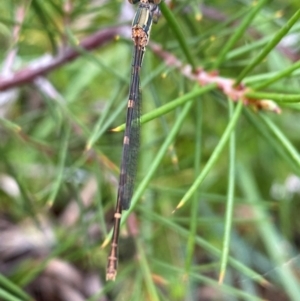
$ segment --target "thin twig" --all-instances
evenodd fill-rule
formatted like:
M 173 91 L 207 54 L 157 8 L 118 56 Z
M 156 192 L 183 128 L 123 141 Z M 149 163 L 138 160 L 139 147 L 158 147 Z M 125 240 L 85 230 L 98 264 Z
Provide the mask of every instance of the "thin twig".
M 216 84 L 218 89 L 224 93 L 228 97 L 234 101 L 242 100 L 245 105 L 249 105 L 258 110 L 264 110 L 271 111 L 278 114 L 281 113 L 281 109 L 279 107 L 274 101 L 267 99 L 252 99 L 246 96 L 247 92 L 251 92 L 249 88 L 243 84 L 236 86 L 234 79 L 222 77 L 216 72 L 210 72 L 206 71 L 202 68 L 198 68 L 194 73 L 190 65 L 184 65 L 177 57 L 170 53 L 162 49 L 162 47 L 158 44 L 153 43 L 149 43 L 150 47 L 154 53 L 163 59 L 166 65 L 171 67 L 175 67 L 180 70 L 183 75 L 193 81 L 197 82 L 202 86 L 206 86 L 212 84 Z
M 24 84 L 32 82 L 34 79 L 51 71 L 66 63 L 75 59 L 82 54 L 78 50 L 70 46 L 61 53 L 56 56 L 44 55 L 48 58 L 43 62 L 43 60 L 39 59 L 40 64 L 30 64 L 26 67 L 9 76 L 0 76 L 0 91 L 3 91 Z M 124 27 L 111 27 L 113 28 L 106 29 L 99 31 L 83 40 L 78 46 L 85 50 L 92 50 L 104 45 L 116 37 L 121 31 Z

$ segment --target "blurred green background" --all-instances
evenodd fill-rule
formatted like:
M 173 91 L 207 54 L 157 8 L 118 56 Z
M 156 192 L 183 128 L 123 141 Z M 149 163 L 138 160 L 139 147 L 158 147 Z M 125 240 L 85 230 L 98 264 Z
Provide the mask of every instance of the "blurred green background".
M 300 180 L 300 112 L 299 65 L 300 14 L 298 1 L 196 1 L 178 0 L 162 2 L 159 22 L 152 27 L 151 42 L 159 44 L 169 60 L 162 59 L 152 44 L 147 48 L 141 72 L 142 112 L 149 119 L 141 124 L 141 142 L 135 192 L 130 210 L 124 214 L 120 238 L 118 275 L 115 282 L 105 282 L 105 273 L 118 183 L 123 131 L 111 131 L 125 122 L 132 56 L 131 23 L 137 7 L 125 1 L 28 0 L 28 1 L 0 1 L 0 135 L 0 300 L 213 300 L 300 300 L 299 266 L 300 226 L 299 212 Z M 186 69 L 175 67 L 172 55 L 184 66 L 192 65 L 195 70 L 202 70 L 209 79 L 241 81 L 240 90 L 253 93 L 242 102 L 221 91 L 221 86 L 212 86 L 187 77 Z M 261 108 L 261 99 L 272 100 L 281 114 Z M 187 100 L 183 103 L 172 102 L 183 97 Z M 167 104 L 175 104 L 171 110 L 166 109 Z M 174 210 L 182 199 L 184 205 Z

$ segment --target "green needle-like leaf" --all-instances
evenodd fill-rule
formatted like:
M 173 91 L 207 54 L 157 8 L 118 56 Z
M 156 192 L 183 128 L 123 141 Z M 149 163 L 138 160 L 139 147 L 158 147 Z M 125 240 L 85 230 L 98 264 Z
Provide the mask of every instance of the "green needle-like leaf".
M 217 69 L 222 63 L 226 58 L 227 53 L 240 38 L 248 28 L 252 21 L 262 8 L 268 1 L 269 0 L 260 0 L 252 9 L 250 13 L 243 19 L 241 23 L 236 29 L 234 33 L 229 39 L 226 44 L 222 47 L 221 51 L 213 65 L 212 69 Z
M 185 103 L 196 99 L 196 97 L 208 92 L 213 89 L 217 86 L 215 84 L 211 84 L 204 87 L 199 87 L 197 84 L 195 87 L 191 92 L 187 93 L 184 95 L 175 99 L 175 100 L 171 101 L 164 105 L 150 112 L 143 115 L 140 120 L 141 124 L 143 124 L 170 112 L 170 111 L 174 110 L 179 107 Z M 125 129 L 125 124 L 123 124 L 112 130 L 115 131 L 121 131 Z
M 195 69 L 196 65 L 194 58 L 186 41 L 186 39 L 178 23 L 178 22 L 171 11 L 167 5 L 163 0 L 160 5 L 160 8 L 162 13 L 167 21 L 167 22 L 169 26 L 172 30 L 179 43 L 180 46 L 187 60 L 191 66 Z
M 225 227 L 223 243 L 221 263 L 220 266 L 219 283 L 223 283 L 227 266 L 230 247 L 230 242 L 231 232 L 233 220 L 232 221 L 234 207 L 235 187 L 235 172 L 236 174 L 235 168 L 236 154 L 235 147 L 236 149 L 235 134 L 233 130 L 230 136 L 229 151 L 229 163 L 228 182 L 227 199 L 225 221 Z M 233 115 L 233 103 L 228 99 L 229 107 L 229 119 L 231 119 Z
M 271 50 L 273 50 L 282 39 L 285 36 L 298 20 L 300 16 L 300 8 L 291 18 L 287 23 L 287 24 L 282 27 L 274 37 L 261 51 L 247 66 L 240 74 L 237 78 L 236 81 L 236 85 L 238 85 L 248 73 L 252 71 L 259 63 L 261 63 L 264 58 L 268 55 Z
M 259 99 L 274 100 L 275 102 L 282 103 L 296 103 L 300 102 L 300 94 L 292 94 L 294 95 L 289 94 L 285 94 L 281 93 L 281 94 L 276 93 L 260 92 L 249 92 L 244 95 L 247 97 L 255 99 Z
M 190 198 L 195 192 L 196 190 L 205 178 L 219 157 L 220 157 L 221 153 L 225 146 L 230 136 L 230 135 L 236 124 L 240 115 L 242 108 L 243 104 L 240 100 L 237 105 L 234 113 L 230 122 L 226 128 L 219 142 L 207 163 L 200 174 L 189 189 L 188 190 L 183 197 L 176 207 L 177 208 L 173 211 L 177 210 L 183 206 Z

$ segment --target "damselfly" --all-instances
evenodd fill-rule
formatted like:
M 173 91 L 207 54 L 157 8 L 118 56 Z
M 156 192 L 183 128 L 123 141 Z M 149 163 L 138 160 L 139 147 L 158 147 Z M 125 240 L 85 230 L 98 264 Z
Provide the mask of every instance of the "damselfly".
M 115 280 L 117 272 L 118 256 L 118 241 L 122 211 L 129 208 L 133 192 L 134 182 L 136 172 L 139 141 L 139 125 L 141 95 L 139 85 L 140 78 L 139 75 L 146 46 L 148 43 L 152 22 L 157 20 L 157 6 L 161 0 L 129 0 L 130 3 L 134 4 L 139 2 L 139 6 L 134 18 L 132 25 L 132 39 L 134 43 L 131 78 L 125 131 L 123 143 L 123 147 L 120 172 L 117 201 L 114 217 L 114 226 L 110 252 L 107 265 L 106 280 Z

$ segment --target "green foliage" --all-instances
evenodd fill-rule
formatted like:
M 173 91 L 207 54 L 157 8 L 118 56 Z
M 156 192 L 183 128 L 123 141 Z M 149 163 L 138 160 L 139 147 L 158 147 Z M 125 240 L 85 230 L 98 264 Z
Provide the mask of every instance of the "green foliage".
M 42 300 L 36 291 L 52 300 L 66 300 L 57 295 L 59 289 L 72 288 L 84 300 L 148 300 L 298 300 L 300 295 L 299 270 L 299 254 L 300 134 L 299 43 L 300 13 L 298 1 L 197 1 L 177 0 L 160 3 L 162 15 L 158 23 L 153 26 L 141 73 L 141 86 L 143 94 L 143 114 L 141 120 L 141 144 L 135 191 L 129 210 L 123 213 L 120 238 L 118 275 L 115 282 L 105 282 L 105 273 L 117 188 L 132 56 L 131 23 L 136 7 L 124 1 L 90 1 L 28 0 L 28 1 L 0 1 L 0 55 L 1 63 L 0 86 L 0 128 L 1 132 L 0 191 L 0 296 L 1 300 Z M 95 276 L 97 285 L 88 291 L 90 274 Z M 52 286 L 51 294 L 44 287 Z

